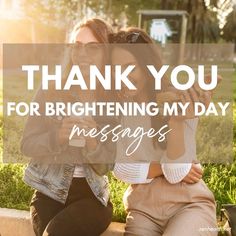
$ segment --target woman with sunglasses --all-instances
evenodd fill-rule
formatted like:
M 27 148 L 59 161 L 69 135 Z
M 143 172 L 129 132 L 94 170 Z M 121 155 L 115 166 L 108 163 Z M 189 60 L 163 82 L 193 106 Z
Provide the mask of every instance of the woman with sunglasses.
M 122 116 L 121 123 L 127 126 L 134 126 L 151 127 L 156 130 L 163 124 L 168 123 L 169 128 L 172 129 L 167 138 L 167 143 L 163 145 L 159 143 L 155 140 L 147 139 L 135 153 L 133 159 L 133 163 L 120 163 L 116 163 L 114 170 L 115 176 L 125 182 L 131 184 L 126 191 L 124 197 L 124 204 L 128 214 L 126 220 L 125 235 L 128 236 L 159 236 L 163 235 L 168 236 L 182 236 L 217 235 L 216 231 L 203 229 L 216 228 L 216 210 L 214 196 L 202 179 L 202 171 L 200 165 L 195 163 L 196 159 L 196 149 L 195 136 L 197 124 L 197 119 L 190 110 L 186 117 L 170 117 L 169 121 L 161 117 L 153 117 L 145 119 L 138 117 L 127 118 Z M 148 73 L 141 69 L 142 66 L 155 63 L 158 69 L 161 64 L 158 53 L 156 53 L 148 47 L 133 47 L 122 46 L 122 44 L 152 44 L 150 37 L 142 30 L 135 28 L 131 28 L 124 31 L 119 32 L 110 37 L 110 41 L 115 44 L 112 54 L 112 60 L 113 64 L 123 65 L 136 64 L 135 71 L 130 74 L 130 79 L 138 90 L 133 90 L 123 89 L 119 94 L 120 99 L 138 102 L 147 102 L 156 101 L 156 92 L 152 88 L 154 87 L 153 80 L 148 78 Z M 199 99 L 198 95 L 193 88 L 189 92 L 185 92 L 181 99 L 182 103 L 189 102 L 192 104 Z M 126 148 L 122 147 L 133 140 L 127 140 L 117 144 L 117 160 L 122 160 L 125 162 L 125 154 L 119 151 Z M 209 102 L 209 98 L 206 93 L 205 103 Z
M 115 145 L 111 142 L 100 143 L 94 138 L 85 137 L 81 140 L 69 141 L 69 135 L 74 124 L 78 126 L 90 128 L 100 126 L 102 126 L 102 119 L 98 120 L 93 117 L 53 117 L 29 117 L 26 124 L 21 145 L 22 152 L 27 156 L 31 157 L 31 161 L 25 171 L 24 182 L 36 190 L 30 204 L 30 211 L 34 231 L 37 236 L 98 236 L 107 228 L 111 221 L 112 215 L 112 205 L 109 199 L 108 185 L 108 181 L 105 175 L 110 169 L 111 165 L 105 164 L 101 164 L 101 160 L 115 156 Z M 69 65 L 80 63 L 82 68 L 87 62 L 86 54 L 92 50 L 98 48 L 97 44 L 108 43 L 108 36 L 112 31 L 110 26 L 105 22 L 99 19 L 90 19 L 83 24 L 77 25 L 74 29 L 71 42 L 76 44 L 76 50 L 73 46 Z M 39 90 L 34 100 L 43 106 L 46 101 L 70 101 L 75 98 L 81 102 L 87 102 L 96 100 L 97 94 L 77 90 L 66 92 L 53 91 L 49 89 L 48 91 Z M 84 62 L 81 55 L 76 54 L 78 46 L 87 50 L 84 56 L 85 60 Z M 112 120 L 106 120 L 106 125 L 108 122 L 112 126 Z M 74 161 L 79 159 L 78 163 Z M 99 164 L 93 164 L 97 161 Z

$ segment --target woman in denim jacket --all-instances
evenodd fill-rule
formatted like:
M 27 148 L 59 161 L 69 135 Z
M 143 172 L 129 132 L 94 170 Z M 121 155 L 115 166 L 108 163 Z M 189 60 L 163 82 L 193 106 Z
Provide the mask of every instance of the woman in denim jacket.
M 111 221 L 112 213 L 112 205 L 109 200 L 108 183 L 107 177 L 103 176 L 112 168 L 112 164 L 106 164 L 105 160 L 112 159 L 115 155 L 115 145 L 110 141 L 99 143 L 96 139 L 90 138 L 86 138 L 86 145 L 82 148 L 75 147 L 68 145 L 69 130 L 71 132 L 72 124 L 71 117 L 40 117 L 29 117 L 26 124 L 21 145 L 22 152 L 27 156 L 31 157 L 31 161 L 25 171 L 24 182 L 36 190 L 32 199 L 30 206 L 31 216 L 34 230 L 37 236 L 76 236 L 80 235 L 85 236 L 94 236 L 99 235 L 107 228 Z M 75 28 L 73 33 L 74 37 L 73 41 L 83 46 L 89 44 L 104 43 L 108 42 L 108 34 L 111 33 L 111 28 L 103 21 L 99 19 L 92 19 Z M 107 120 L 86 117 L 84 121 L 88 127 L 95 127 L 109 124 L 112 126 L 115 124 L 113 119 Z M 41 108 L 48 100 L 46 92 L 40 89 L 36 95 L 34 101 L 39 103 Z M 73 163 L 76 158 L 81 160 L 79 164 Z M 54 102 L 61 98 L 54 97 Z

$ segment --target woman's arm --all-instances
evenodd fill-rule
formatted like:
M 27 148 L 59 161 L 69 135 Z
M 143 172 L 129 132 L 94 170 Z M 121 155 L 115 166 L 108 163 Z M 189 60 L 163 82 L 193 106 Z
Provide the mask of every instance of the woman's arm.
M 62 120 L 52 120 L 54 124 L 47 125 L 47 121 L 51 118 L 45 117 L 44 112 L 44 108 L 46 100 L 44 92 L 40 89 L 37 93 L 33 101 L 39 103 L 40 111 L 41 116 L 34 116 L 28 117 L 24 130 L 23 135 L 21 142 L 21 150 L 23 154 L 29 157 L 42 161 L 44 160 L 48 162 L 73 163 L 79 158 L 85 163 L 89 163 L 96 172 L 97 174 L 102 175 L 113 169 L 114 157 L 115 159 L 116 145 L 108 138 L 107 142 L 102 143 L 96 142 L 95 144 L 92 139 L 85 148 L 81 152 L 81 148 L 74 148 L 73 146 L 73 151 L 70 151 L 70 147 L 68 144 L 70 131 L 74 123 L 63 121 L 69 120 L 69 117 Z M 116 119 L 109 119 L 108 123 L 113 127 L 116 123 Z M 100 164 L 92 164 L 94 163 L 102 163 Z
M 173 142 L 173 145 L 169 145 L 169 148 L 171 148 L 171 151 L 174 150 L 173 155 L 178 157 L 179 162 L 184 162 L 183 164 L 181 163 L 175 164 L 175 160 L 173 160 L 166 155 L 162 159 L 162 164 L 155 162 L 149 163 L 119 163 L 115 165 L 114 171 L 114 175 L 119 179 L 127 183 L 134 184 L 149 183 L 152 179 L 164 174 L 166 179 L 171 183 L 177 183 L 187 176 L 190 171 L 192 164 L 192 160 L 196 158 L 195 151 L 195 131 L 197 123 L 197 119 L 192 119 L 194 120 L 183 121 L 183 127 L 179 127 L 177 123 L 176 127 L 175 132 L 172 136 L 173 140 L 168 139 L 168 143 Z M 186 158 L 193 158 L 189 163 L 185 163 Z M 176 142 L 175 138 L 179 138 L 180 142 Z M 174 164 L 167 164 L 172 162 Z M 183 143 L 180 145 L 181 141 Z
M 196 142 L 195 137 L 198 120 L 198 118 L 193 118 L 195 119 L 188 119 L 184 121 L 183 134 L 183 140 L 181 140 L 183 146 L 184 152 L 181 156 L 178 157 L 178 159 L 174 159 L 169 158 L 168 153 L 168 152 L 162 157 L 161 164 L 162 162 L 161 167 L 163 171 L 163 173 L 168 182 L 172 183 L 173 184 L 180 182 L 185 178 L 186 178 L 187 182 L 192 175 L 193 175 L 193 180 L 196 176 L 201 177 L 201 171 L 200 167 L 192 162 L 196 161 Z M 199 169 L 198 173 L 194 174 Z
M 195 89 L 191 88 L 188 92 L 185 92 L 181 98 L 182 103 L 190 102 L 189 107 L 186 116 L 186 120 L 172 119 L 169 124 L 174 131 L 169 133 L 166 156 L 162 159 L 162 167 L 163 173 L 166 179 L 171 183 L 177 183 L 182 181 L 188 183 L 195 183 L 199 181 L 202 177 L 203 172 L 200 164 L 196 164 L 196 147 L 196 143 L 195 136 L 198 122 L 198 118 L 195 117 L 193 110 L 193 104 L 199 100 L 199 95 Z M 201 101 L 205 104 L 206 108 L 210 103 L 211 97 L 208 92 L 204 92 Z
M 171 132 L 168 133 L 167 138 L 167 146 L 166 153 L 169 159 L 175 160 L 182 156 L 185 152 L 185 148 L 184 131 L 184 120 L 172 119 L 170 119 L 169 124 L 169 129 L 171 129 Z

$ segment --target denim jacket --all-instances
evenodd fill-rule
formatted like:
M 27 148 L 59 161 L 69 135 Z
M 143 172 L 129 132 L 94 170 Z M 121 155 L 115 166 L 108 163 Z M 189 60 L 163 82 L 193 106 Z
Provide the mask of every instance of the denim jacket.
M 76 164 L 72 161 L 76 158 L 80 158 L 85 161 L 83 163 L 85 177 L 92 191 L 101 203 L 106 206 L 109 200 L 108 179 L 105 175 L 108 171 L 112 169 L 116 151 L 116 145 L 109 139 L 103 143 L 99 143 L 95 151 L 87 152 L 86 149 L 65 145 L 61 146 L 58 141 L 58 129 L 62 122 L 63 117 L 58 117 L 32 116 L 34 117 L 29 117 L 26 123 L 21 144 L 21 149 L 23 154 L 31 158 L 31 160 L 25 171 L 24 182 L 35 189 L 52 198 L 62 203 L 65 203 L 67 198 L 68 193 L 73 177 L 74 170 Z M 34 101 L 39 103 L 40 107 L 40 112 L 44 112 L 43 108 L 46 100 L 44 92 L 40 89 L 36 95 Z M 116 124 L 116 120 L 113 118 L 109 118 L 109 120 L 99 118 L 100 126 L 103 121 L 105 125 L 109 124 L 112 128 Z

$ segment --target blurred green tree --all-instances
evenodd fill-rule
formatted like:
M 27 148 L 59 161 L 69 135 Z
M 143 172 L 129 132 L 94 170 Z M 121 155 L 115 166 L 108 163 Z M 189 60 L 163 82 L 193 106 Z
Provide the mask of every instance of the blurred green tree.
M 236 50 L 236 6 L 234 6 L 234 10 L 228 15 L 226 19 L 226 23 L 224 27 L 223 28 L 223 38 L 227 41 L 233 42 L 235 45 L 235 52 Z
M 127 19 L 128 25 L 137 25 L 138 19 L 137 10 L 144 9 L 182 10 L 186 10 L 189 14 L 188 31 L 188 41 L 194 43 L 217 42 L 220 35 L 220 27 L 223 28 L 226 19 L 231 22 L 235 22 L 234 17 L 226 17 L 233 8 L 233 0 L 227 0 L 159 0 L 152 1 L 140 0 L 59 0 L 61 1 L 53 0 L 24 0 L 25 11 L 28 16 L 36 20 L 50 24 L 58 25 L 65 28 L 72 25 L 76 20 L 88 17 L 99 16 L 104 18 L 114 24 L 120 24 Z M 233 27 L 235 23 L 228 23 L 224 31 L 228 31 Z M 228 39 L 229 33 L 226 33 L 225 39 Z M 231 36 L 235 39 L 235 34 Z M 233 30 L 231 30 L 232 35 Z

